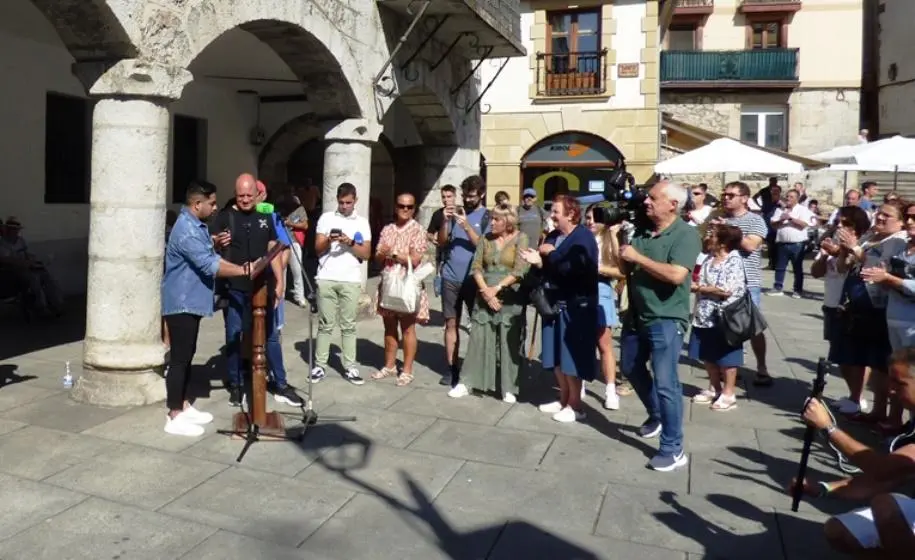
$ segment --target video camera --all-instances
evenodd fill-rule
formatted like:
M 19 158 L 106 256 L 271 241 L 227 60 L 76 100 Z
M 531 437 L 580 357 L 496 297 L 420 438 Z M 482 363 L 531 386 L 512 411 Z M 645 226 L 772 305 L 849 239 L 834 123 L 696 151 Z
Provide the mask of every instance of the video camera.
M 581 205 L 596 204 L 593 210 L 594 220 L 609 227 L 626 222 L 638 228 L 644 226 L 648 220 L 645 211 L 644 202 L 647 196 L 645 189 L 636 186 L 634 177 L 626 171 L 625 165 L 621 165 L 610 174 L 606 180 L 604 192 L 600 194 L 588 195 L 579 198 Z

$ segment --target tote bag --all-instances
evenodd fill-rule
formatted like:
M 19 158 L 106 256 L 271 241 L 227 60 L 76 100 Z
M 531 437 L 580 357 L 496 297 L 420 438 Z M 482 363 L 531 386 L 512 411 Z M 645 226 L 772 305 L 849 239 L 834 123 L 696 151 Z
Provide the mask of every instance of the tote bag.
M 743 296 L 730 304 L 721 306 L 718 313 L 718 326 L 729 346 L 738 347 L 758 334 L 764 332 L 768 326 L 764 317 L 753 301 L 748 286 Z M 747 280 L 746 271 L 744 266 L 745 286 Z
M 419 308 L 420 288 L 413 267 L 412 260 L 408 259 L 408 263 L 405 271 L 403 265 L 396 265 L 382 272 L 382 289 L 380 307 L 393 312 L 408 314 L 416 314 Z

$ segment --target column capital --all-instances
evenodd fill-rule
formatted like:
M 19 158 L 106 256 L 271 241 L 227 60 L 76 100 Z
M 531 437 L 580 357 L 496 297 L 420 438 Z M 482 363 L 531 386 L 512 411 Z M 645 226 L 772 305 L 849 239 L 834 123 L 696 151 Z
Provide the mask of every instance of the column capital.
M 361 119 L 348 119 L 341 121 L 328 121 L 323 123 L 326 130 L 324 139 L 329 142 L 350 142 L 373 143 L 377 142 L 383 130 L 383 126 L 375 121 L 359 118 Z
M 181 97 L 184 87 L 193 80 L 193 76 L 186 68 L 137 59 L 125 59 L 118 61 L 104 61 L 80 62 L 72 64 L 72 71 L 92 96 L 115 96 L 156 98 L 175 101 Z

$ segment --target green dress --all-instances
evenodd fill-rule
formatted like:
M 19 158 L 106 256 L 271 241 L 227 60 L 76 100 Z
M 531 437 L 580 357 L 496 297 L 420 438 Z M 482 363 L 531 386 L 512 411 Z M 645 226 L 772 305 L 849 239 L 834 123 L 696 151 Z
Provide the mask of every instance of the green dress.
M 520 292 L 520 281 L 528 270 L 528 265 L 521 256 L 521 251 L 529 247 L 528 236 L 519 232 L 500 249 L 493 240 L 483 238 L 477 247 L 469 274 L 482 274 L 487 285 L 492 286 L 510 275 L 518 279 L 516 283 L 500 292 L 498 296 L 503 305 L 497 313 L 478 294 L 471 320 L 472 324 L 467 352 L 461 371 L 461 379 L 468 389 L 506 393 L 517 393 L 522 350 L 523 308 Z

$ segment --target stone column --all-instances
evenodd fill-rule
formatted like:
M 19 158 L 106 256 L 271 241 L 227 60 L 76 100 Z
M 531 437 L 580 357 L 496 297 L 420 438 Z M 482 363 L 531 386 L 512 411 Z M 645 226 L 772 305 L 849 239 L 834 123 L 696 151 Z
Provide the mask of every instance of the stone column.
M 170 116 L 167 106 L 168 100 L 177 99 L 190 76 L 185 72 L 139 65 L 125 69 L 120 63 L 99 78 L 90 89 L 91 93 L 102 97 L 95 106 L 93 117 L 87 318 L 83 370 L 72 392 L 74 400 L 104 406 L 131 406 L 148 404 L 165 398 L 163 377 L 164 351 L 160 336 L 161 307 L 160 288 L 164 247 L 163 233 L 168 174 Z
M 343 183 L 352 183 L 357 189 L 356 213 L 364 218 L 369 219 L 369 203 L 371 192 L 372 147 L 380 134 L 379 126 L 364 119 L 351 119 L 333 126 L 325 135 L 326 144 L 324 158 L 323 185 L 322 200 L 325 213 L 337 208 L 336 194 L 338 186 Z M 367 279 L 368 263 L 364 262 L 362 268 L 361 280 L 364 288 Z

